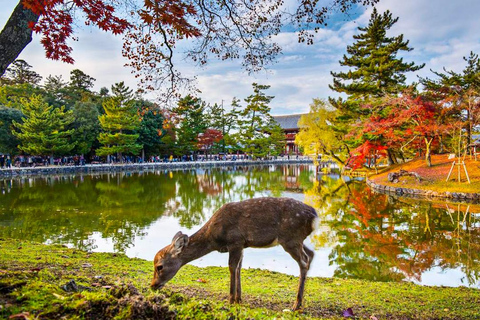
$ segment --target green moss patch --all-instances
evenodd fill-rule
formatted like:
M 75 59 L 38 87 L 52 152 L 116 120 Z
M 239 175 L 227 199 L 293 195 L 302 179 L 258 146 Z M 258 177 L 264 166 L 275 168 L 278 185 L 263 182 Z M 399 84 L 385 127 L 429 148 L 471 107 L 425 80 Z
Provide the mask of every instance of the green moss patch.
M 292 276 L 256 269 L 242 270 L 243 304 L 231 306 L 228 302 L 228 269 L 216 267 L 200 268 L 186 265 L 162 291 L 152 291 L 149 287 L 152 274 L 152 262 L 129 258 L 124 255 L 108 253 L 89 253 L 56 245 L 49 245 L 0 239 L 0 318 L 16 317 L 20 319 L 294 319 L 301 318 L 342 319 L 346 317 L 364 319 L 480 319 L 478 306 L 480 301 L 480 290 L 467 288 L 425 287 L 407 283 L 386 283 L 339 279 L 311 278 L 307 279 L 304 313 L 284 311 L 294 303 L 298 279 Z

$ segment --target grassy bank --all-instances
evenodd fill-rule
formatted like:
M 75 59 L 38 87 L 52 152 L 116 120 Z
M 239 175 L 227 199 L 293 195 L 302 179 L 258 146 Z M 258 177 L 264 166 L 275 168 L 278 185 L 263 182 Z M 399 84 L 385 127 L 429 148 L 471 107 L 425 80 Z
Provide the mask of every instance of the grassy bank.
M 304 313 L 294 313 L 282 311 L 293 304 L 298 278 L 282 274 L 255 269 L 243 270 L 242 277 L 244 300 L 243 305 L 231 306 L 227 303 L 228 281 L 228 269 L 216 267 L 202 268 L 187 266 L 160 292 L 153 292 L 148 287 L 152 271 L 152 262 L 139 259 L 132 259 L 123 255 L 107 253 L 89 253 L 56 245 L 47 245 L 3 239 L 0 243 L 0 318 L 31 319 L 236 319 L 280 318 L 287 319 L 299 318 L 308 319 L 314 318 L 337 319 L 343 318 L 343 311 L 350 308 L 358 319 L 479 319 L 480 290 L 464 288 L 450 288 L 424 287 L 406 283 L 377 283 L 354 280 L 308 278 L 305 299 Z
M 448 159 L 448 155 L 432 155 L 432 167 L 427 167 L 425 160 L 422 158 L 418 158 L 406 163 L 394 165 L 387 168 L 376 175 L 370 177 L 371 180 L 378 184 L 396 187 L 430 190 L 440 192 L 450 191 L 455 192 L 476 193 L 480 192 L 480 160 L 476 161 L 467 156 L 465 159 L 465 164 L 471 183 L 468 183 L 463 167 L 461 167 L 460 176 L 461 181 L 458 181 L 458 176 L 457 165 L 454 169 L 448 182 L 446 180 L 455 159 Z M 414 177 L 401 177 L 398 183 L 393 183 L 388 181 L 388 173 L 398 171 L 401 169 L 419 174 L 422 179 L 419 183 Z

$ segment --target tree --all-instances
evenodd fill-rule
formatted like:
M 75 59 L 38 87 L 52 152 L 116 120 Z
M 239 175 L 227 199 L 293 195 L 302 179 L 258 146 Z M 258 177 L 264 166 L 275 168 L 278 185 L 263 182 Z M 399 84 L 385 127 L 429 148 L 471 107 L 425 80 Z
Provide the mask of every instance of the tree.
M 5 154 L 17 154 L 18 150 L 17 146 L 19 142 L 18 138 L 12 134 L 13 125 L 13 121 L 21 124 L 23 115 L 21 111 L 17 109 L 0 106 L 0 153 Z
M 44 83 L 43 88 L 52 99 L 53 100 L 62 100 L 65 93 L 64 90 L 66 88 L 67 84 L 62 78 L 62 76 L 54 76 L 50 75 L 45 79 Z
M 207 105 L 200 98 L 196 98 L 190 95 L 188 95 L 181 99 L 176 107 L 172 109 L 173 117 L 175 123 L 176 151 L 177 155 L 184 155 L 198 151 L 197 136 L 208 128 L 208 122 L 204 115 Z
M 459 118 L 463 120 L 467 138 L 467 145 L 471 143 L 472 138 L 471 136 L 474 131 L 480 127 L 480 60 L 478 54 L 471 52 L 469 57 L 463 57 L 467 65 L 461 73 L 457 73 L 453 71 L 445 71 L 445 73 L 432 71 L 438 78 L 434 80 L 427 78 L 420 78 L 420 82 L 425 88 L 427 94 L 434 100 L 451 105 L 455 107 Z
M 22 112 L 24 115 L 23 123 L 13 121 L 13 126 L 18 131 L 13 131 L 14 136 L 18 138 L 20 142 L 19 149 L 24 152 L 31 155 L 40 155 L 44 156 L 63 155 L 68 154 L 76 145 L 69 140 L 74 130 L 65 130 L 74 120 L 72 111 L 65 112 L 65 107 L 54 108 L 46 103 L 40 95 L 33 95 L 29 100 L 25 99 L 22 102 Z
M 141 117 L 140 127 L 137 130 L 139 137 L 138 141 L 143 145 L 142 153 L 143 152 L 142 158 L 155 155 L 159 155 L 164 144 L 161 139 L 167 134 L 163 127 L 165 118 L 162 113 L 156 105 L 141 101 L 142 105 L 138 107 L 138 111 Z
M 78 69 L 75 69 L 70 72 L 70 80 L 69 85 L 70 87 L 80 91 L 90 91 L 91 87 L 92 89 L 96 80 L 96 79 L 86 74 L 82 71 Z
M 25 61 L 20 59 L 13 62 L 6 70 L 6 75 L 0 78 L 0 82 L 16 85 L 14 84 L 29 84 L 35 86 L 41 81 L 42 77 L 36 72 L 32 70 L 32 66 Z
M 111 86 L 111 89 L 113 96 L 117 97 L 122 101 L 120 102 L 125 103 L 133 99 L 133 90 L 131 89 L 127 86 L 125 86 L 124 81 L 118 82 Z
M 356 40 L 352 45 L 347 46 L 347 53 L 340 62 L 340 66 L 346 66 L 352 68 L 347 72 L 331 72 L 334 84 L 329 86 L 334 91 L 347 94 L 347 100 L 329 98 L 330 103 L 340 112 L 335 122 L 335 126 L 344 133 L 345 137 L 354 137 L 358 139 L 347 139 L 346 141 L 350 148 L 355 148 L 367 142 L 359 132 L 369 117 L 375 114 L 376 110 L 373 106 L 378 102 L 374 101 L 385 95 L 394 95 L 398 94 L 407 88 L 405 82 L 406 78 L 405 73 L 420 70 L 424 65 L 416 66 L 413 62 L 407 63 L 397 56 L 400 52 L 413 50 L 408 45 L 409 41 L 404 41 L 403 36 L 387 37 L 387 31 L 398 21 L 388 10 L 381 15 L 374 8 L 367 26 L 358 28 L 360 33 L 352 37 Z M 395 158 L 388 149 L 390 163 L 395 163 Z M 363 125 L 358 125 L 359 120 Z
M 269 104 L 274 97 L 265 95 L 264 90 L 268 90 L 271 86 L 254 83 L 252 85 L 254 93 L 245 99 L 247 103 L 246 107 L 240 111 L 239 130 L 237 134 L 237 140 L 243 151 L 250 154 L 254 157 L 264 157 L 272 152 L 277 153 L 277 148 L 273 146 L 278 144 L 279 135 L 278 134 L 278 126 L 271 115 Z
M 77 101 L 74 105 L 72 109 L 75 119 L 72 125 L 74 129 L 72 136 L 73 141 L 75 141 L 76 145 L 73 151 L 76 154 L 80 154 L 84 155 L 90 153 L 96 141 L 101 129 L 99 119 L 98 105 L 96 103 L 90 102 Z
M 0 35 L 0 76 L 30 41 L 32 32 L 39 33 L 48 58 L 73 63 L 72 50 L 67 41 L 74 38 L 74 24 L 80 25 L 75 18 L 84 16 L 86 25 L 94 25 L 105 31 L 115 34 L 125 33 L 123 55 L 130 60 L 129 65 L 147 87 L 169 83 L 167 95 L 176 93 L 176 87 L 182 85 L 186 79 L 175 69 L 175 49 L 179 42 L 189 42 L 191 46 L 186 55 L 195 63 L 203 65 L 213 56 L 222 60 L 242 58 L 245 69 L 252 71 L 258 70 L 273 60 L 281 51 L 273 36 L 279 33 L 284 25 L 288 25 L 299 31 L 299 41 L 312 44 L 315 32 L 325 24 L 329 14 L 340 11 L 345 12 L 359 4 L 367 6 L 374 4 L 379 0 L 331 0 L 323 6 L 317 1 L 298 1 L 298 5 L 288 10 L 281 0 L 223 1 L 155 1 L 145 0 L 139 8 L 137 3 L 101 1 L 93 0 L 69 2 L 65 0 L 42 1 L 38 0 L 20 0 L 18 4 Z
M 198 136 L 198 141 L 197 145 L 199 149 L 204 151 L 207 156 L 214 145 L 214 144 L 218 143 L 223 139 L 223 135 L 221 131 L 216 129 L 209 128 L 207 129 L 206 129 L 204 133 L 200 133 Z
M 319 155 L 322 155 L 322 158 L 331 158 L 340 165 L 343 166 L 345 162 L 347 148 L 344 143 L 342 134 L 338 132 L 334 126 L 335 120 L 339 112 L 327 104 L 326 101 L 319 99 L 314 99 L 310 107 L 310 111 L 307 115 L 302 115 L 299 121 L 299 132 L 296 136 L 295 141 L 303 150 L 304 154 L 311 156 L 316 162 Z
M 364 128 L 363 133 L 369 134 L 372 138 L 366 141 L 370 144 L 364 150 L 372 150 L 371 146 L 390 148 L 395 147 L 402 149 L 409 145 L 416 146 L 424 151 L 427 166 L 431 166 L 431 157 L 433 142 L 455 126 L 455 122 L 453 118 L 448 118 L 447 122 L 441 113 L 446 111 L 443 106 L 436 102 L 429 101 L 427 97 L 417 96 L 405 95 L 401 97 L 385 98 L 383 108 L 385 111 L 382 117 L 371 117 Z M 363 152 L 360 148 L 357 153 L 361 154 Z
M 99 116 L 99 119 L 101 127 L 104 131 L 99 134 L 98 140 L 103 146 L 96 150 L 97 155 L 102 156 L 112 155 L 116 154 L 119 160 L 123 161 L 123 154 L 138 154 L 142 147 L 137 141 L 139 134 L 133 132 L 139 127 L 140 123 L 139 117 L 136 111 L 137 111 L 132 101 L 122 105 L 122 100 L 118 97 L 112 97 L 106 99 L 103 103 L 105 114 Z
M 396 56 L 402 51 L 409 51 L 414 50 L 408 46 L 409 41 L 404 41 L 403 35 L 392 37 L 387 37 L 386 33 L 398 20 L 398 18 L 393 18 L 389 10 L 380 15 L 374 8 L 368 26 L 358 28 L 361 33 L 352 37 L 357 41 L 354 44 L 347 46 L 347 52 L 350 56 L 344 55 L 339 65 L 353 68 L 346 72 L 331 72 L 333 78 L 333 85 L 329 85 L 333 91 L 346 93 L 350 99 L 378 97 L 388 94 L 394 94 L 403 91 L 406 87 L 405 82 L 406 78 L 405 73 L 416 71 L 423 68 L 424 64 L 416 66 L 414 62 L 408 63 L 403 62 L 402 58 Z

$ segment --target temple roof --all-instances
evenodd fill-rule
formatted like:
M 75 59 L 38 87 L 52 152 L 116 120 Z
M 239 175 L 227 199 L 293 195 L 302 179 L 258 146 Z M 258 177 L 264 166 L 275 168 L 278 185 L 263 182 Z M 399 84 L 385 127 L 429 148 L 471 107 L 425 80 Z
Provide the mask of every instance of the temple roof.
M 294 129 L 299 129 L 298 122 L 300 118 L 300 117 L 305 114 L 293 114 L 291 115 L 273 116 L 274 120 L 278 123 L 283 130 Z

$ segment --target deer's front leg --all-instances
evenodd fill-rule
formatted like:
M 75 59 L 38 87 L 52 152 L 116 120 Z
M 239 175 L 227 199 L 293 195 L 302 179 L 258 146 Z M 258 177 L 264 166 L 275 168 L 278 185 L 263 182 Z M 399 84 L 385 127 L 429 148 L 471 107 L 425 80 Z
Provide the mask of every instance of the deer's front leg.
M 229 260 L 230 282 L 230 303 L 237 303 L 241 302 L 241 287 L 240 274 L 243 255 L 243 248 L 234 248 L 229 250 Z

